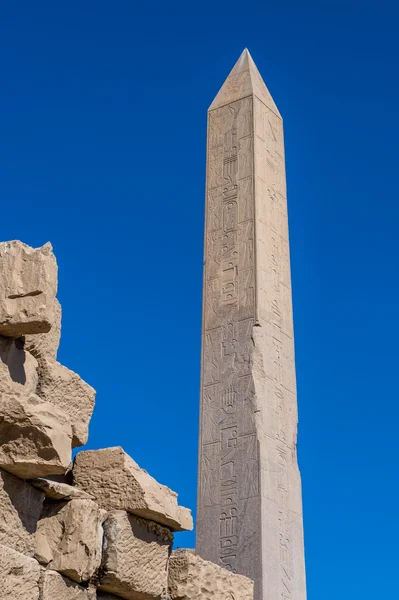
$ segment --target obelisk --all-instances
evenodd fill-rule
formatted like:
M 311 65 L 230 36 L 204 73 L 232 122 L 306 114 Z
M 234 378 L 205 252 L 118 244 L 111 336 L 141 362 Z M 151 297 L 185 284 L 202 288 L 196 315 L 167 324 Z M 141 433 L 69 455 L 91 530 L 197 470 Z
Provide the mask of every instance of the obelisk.
M 248 51 L 244 50 L 210 107 L 208 115 L 204 284 L 203 289 L 203 311 L 197 536 L 196 549 L 199 555 L 232 571 L 246 575 L 255 581 L 255 600 L 306 600 L 301 488 L 301 481 L 296 458 L 297 414 L 296 388 L 283 130 L 282 118 Z

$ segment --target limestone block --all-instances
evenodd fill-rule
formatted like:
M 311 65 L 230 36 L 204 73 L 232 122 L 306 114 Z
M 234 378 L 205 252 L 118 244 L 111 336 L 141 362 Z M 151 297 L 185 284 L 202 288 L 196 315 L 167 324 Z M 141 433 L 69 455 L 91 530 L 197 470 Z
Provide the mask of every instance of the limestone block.
M 12 338 L 0 336 L 0 360 L 7 368 L 1 370 L 0 377 L 5 377 L 8 381 L 22 386 L 25 392 L 36 392 L 38 381 L 38 372 L 37 370 L 38 364 L 34 356 L 27 352 L 24 346 L 24 337 Z
M 235 574 L 215 564 L 202 559 L 192 551 L 184 550 L 177 550 L 172 553 L 169 563 L 168 585 L 170 597 L 174 600 L 232 600 L 253 600 L 253 582 L 247 577 Z
M 75 373 L 54 360 L 47 359 L 39 362 L 39 384 L 37 390 L 37 394 L 45 400 L 59 407 L 67 414 L 71 421 L 73 434 L 73 447 L 84 445 L 87 441 L 88 437 L 88 427 L 94 409 L 96 392 L 90 385 L 85 382 Z
M 167 589 L 167 567 L 173 536 L 169 530 L 155 523 L 138 518 L 123 511 L 115 511 L 109 515 L 104 524 L 104 542 L 102 566 L 102 575 L 100 579 L 99 590 L 113 594 L 128 600 L 145 600 L 149 598 L 163 598 Z
M 0 596 L 1 600 L 39 600 L 39 589 L 40 567 L 36 560 L 26 556 L 3 545 L 0 545 Z
M 28 334 L 44 333 L 49 331 L 53 322 L 53 306 L 57 288 L 57 266 L 50 242 L 36 250 L 19 241 L 0 242 L 0 335 L 16 337 Z
M 30 481 L 33 486 L 43 491 L 48 499 L 60 501 L 62 500 L 83 499 L 94 499 L 87 493 L 80 489 L 65 483 L 43 478 L 37 478 Z
M 58 348 L 60 343 L 62 311 L 61 306 L 57 298 L 55 298 L 53 302 L 53 324 L 49 332 L 40 334 L 26 335 L 25 338 L 25 348 L 39 361 L 42 359 L 49 359 L 56 360 Z
M 160 484 L 145 471 L 140 468 L 135 461 L 126 454 L 120 446 L 106 449 L 79 452 L 75 459 L 73 473 L 75 485 L 93 495 L 100 506 L 106 510 L 123 510 L 164 525 L 173 531 L 190 530 L 194 527 L 190 510 L 177 505 L 177 494 L 165 486 Z
M 96 600 L 96 590 L 92 587 L 84 587 L 54 571 L 48 570 L 44 570 L 40 583 L 40 600 Z
M 35 535 L 37 524 L 40 518 L 44 499 L 44 493 L 34 488 L 28 483 L 18 478 L 11 474 L 0 469 L 0 543 L 26 555 L 33 556 L 35 549 Z
M 33 394 L 24 394 L 16 390 L 3 391 L 4 387 L 0 385 L 0 396 L 0 467 L 24 479 L 32 478 L 65 472 L 71 461 L 72 430 L 70 422 L 66 414 L 59 408 Z
M 38 524 L 36 535 L 36 559 L 50 569 L 55 570 L 75 581 L 80 582 L 88 581 L 99 567 L 101 562 L 102 536 L 103 538 L 102 523 L 105 517 L 105 513 L 99 509 L 98 505 L 91 500 L 81 499 L 75 499 L 68 502 L 55 503 L 51 502 L 46 502 L 42 514 L 42 518 Z

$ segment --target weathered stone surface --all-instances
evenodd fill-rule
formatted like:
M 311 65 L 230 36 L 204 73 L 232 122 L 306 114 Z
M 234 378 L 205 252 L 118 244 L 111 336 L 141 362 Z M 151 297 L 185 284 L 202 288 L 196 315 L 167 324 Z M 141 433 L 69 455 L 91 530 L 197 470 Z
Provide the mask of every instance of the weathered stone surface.
M 92 387 L 81 379 L 77 374 L 54 360 L 50 360 L 44 359 L 39 361 L 39 382 L 37 390 L 37 394 L 43 399 L 61 408 L 69 417 L 72 425 L 73 437 L 73 447 L 84 445 L 87 441 L 88 437 L 88 427 L 94 409 L 96 392 Z
M 16 337 L 29 334 L 49 332 L 53 322 L 53 304 L 57 288 L 57 266 L 50 242 L 40 248 L 34 249 L 19 241 L 0 242 L 0 270 L 1 274 L 0 285 L 0 335 Z
M 285 174 L 283 128 L 279 112 L 248 51 L 244 51 L 210 108 L 208 122 L 207 169 L 203 318 L 199 472 L 196 549 L 200 556 L 232 571 L 242 573 L 255 580 L 255 600 L 273 600 L 287 596 L 288 588 L 290 600 L 305 600 L 306 595 L 300 479 L 296 455 L 297 410 Z
M 105 449 L 81 452 L 76 456 L 73 471 L 74 481 L 77 486 L 94 496 L 99 505 L 106 510 L 123 510 L 165 525 L 174 531 L 191 530 L 193 526 L 191 511 L 177 505 L 177 494 L 165 486 L 160 484 L 145 471 L 140 468 L 119 446 Z
M 43 491 L 48 499 L 60 501 L 62 500 L 83 499 L 94 499 L 88 493 L 78 488 L 65 483 L 43 478 L 38 478 L 29 481 L 34 487 Z
M 98 592 L 97 595 L 97 599 L 100 600 L 117 600 L 121 598 L 120 596 L 118 597 L 110 594 Z
M 0 596 L 1 600 L 39 600 L 39 589 L 40 567 L 36 560 L 26 556 L 3 545 L 0 545 Z
M 168 584 L 169 594 L 172 600 L 232 600 L 253 600 L 253 581 L 246 577 L 232 573 L 225 569 L 202 559 L 192 551 L 178 550 L 172 553 L 169 563 Z
M 169 530 L 155 523 L 138 518 L 123 511 L 116 511 L 109 515 L 104 524 L 104 543 L 102 567 L 103 575 L 100 580 L 100 590 L 117 595 L 128 600 L 145 600 L 164 597 L 167 589 L 167 565 L 173 537 Z
M 62 311 L 61 306 L 57 298 L 55 298 L 53 302 L 53 324 L 49 332 L 41 334 L 25 335 L 25 349 L 31 353 L 38 361 L 46 359 L 56 360 L 58 348 L 60 343 Z
M 44 498 L 44 493 L 34 488 L 26 482 L 18 478 L 11 474 L 0 469 L 0 543 L 26 555 L 33 556 L 35 549 L 35 534 L 37 526 L 42 510 Z
M 36 535 L 36 558 L 50 569 L 55 570 L 75 581 L 80 582 L 88 581 L 99 567 L 101 562 L 102 533 L 102 523 L 105 517 L 105 512 L 101 511 L 96 503 L 90 500 L 82 499 L 75 499 L 68 502 L 52 503 L 46 503 L 42 513 L 42 517 L 38 524 Z
M 36 392 L 38 381 L 38 372 L 37 370 L 38 364 L 34 356 L 29 353 L 24 346 L 24 338 L 12 338 L 0 336 L 0 361 L 7 367 L 7 371 L 1 368 L 0 377 L 6 377 L 10 385 L 17 384 L 22 385 L 25 392 Z M 4 385 L 0 385 L 0 389 L 3 389 Z
M 65 472 L 71 461 L 72 430 L 70 422 L 66 414 L 59 408 L 45 401 L 33 394 L 25 394 L 19 390 L 21 386 L 10 388 L 6 383 L 0 368 L 0 467 L 24 479 L 32 478 Z
M 50 570 L 45 570 L 42 575 L 40 583 L 40 600 L 96 600 L 96 590 L 92 587 L 84 587 L 54 571 Z

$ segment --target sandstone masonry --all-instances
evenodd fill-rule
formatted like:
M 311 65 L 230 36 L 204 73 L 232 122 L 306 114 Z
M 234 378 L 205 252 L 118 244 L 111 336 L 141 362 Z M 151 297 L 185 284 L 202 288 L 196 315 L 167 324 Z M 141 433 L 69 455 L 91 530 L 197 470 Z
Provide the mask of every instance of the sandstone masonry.
M 18 241 L 0 243 L 0 600 L 201 600 L 253 600 L 253 583 L 245 577 L 234 575 L 188 551 L 172 552 L 174 532 L 193 529 L 191 512 L 178 504 L 176 493 L 156 481 L 119 447 L 78 453 L 72 466 L 72 448 L 86 443 L 90 419 L 94 408 L 95 390 L 77 375 L 56 361 L 61 329 L 61 308 L 55 296 L 57 289 L 57 264 L 50 244 L 34 249 Z

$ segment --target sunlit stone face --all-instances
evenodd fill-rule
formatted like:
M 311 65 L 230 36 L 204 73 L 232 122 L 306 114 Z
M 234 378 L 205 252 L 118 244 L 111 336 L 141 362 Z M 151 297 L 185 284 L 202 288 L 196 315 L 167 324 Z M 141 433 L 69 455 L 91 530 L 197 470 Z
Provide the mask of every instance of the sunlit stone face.
M 208 130 L 202 352 L 201 402 L 197 526 L 197 551 L 201 557 L 255 580 L 255 600 L 302 600 L 306 598 L 300 477 L 296 457 L 297 413 L 284 154 L 282 119 L 277 108 L 248 52 L 244 52 L 208 110 Z

